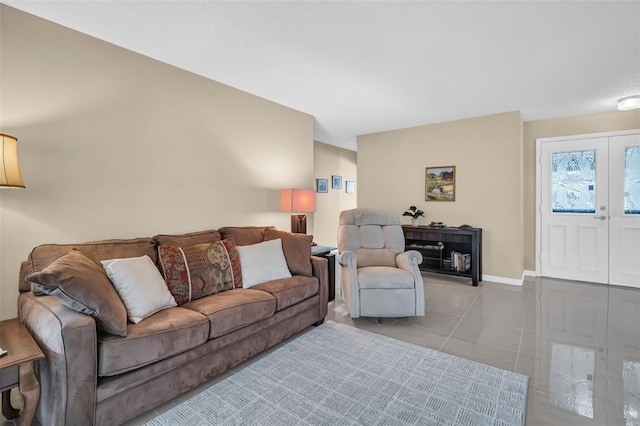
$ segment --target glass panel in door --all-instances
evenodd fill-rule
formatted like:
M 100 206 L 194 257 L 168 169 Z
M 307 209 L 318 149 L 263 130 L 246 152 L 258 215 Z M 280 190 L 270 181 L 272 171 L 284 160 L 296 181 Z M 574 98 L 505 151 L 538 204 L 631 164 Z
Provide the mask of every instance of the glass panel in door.
M 624 214 L 640 214 L 640 147 L 629 147 L 625 149 L 625 165 L 624 188 Z
M 552 153 L 552 212 L 557 213 L 595 213 L 595 199 L 596 159 L 594 150 L 584 150 L 586 151 L 558 152 Z

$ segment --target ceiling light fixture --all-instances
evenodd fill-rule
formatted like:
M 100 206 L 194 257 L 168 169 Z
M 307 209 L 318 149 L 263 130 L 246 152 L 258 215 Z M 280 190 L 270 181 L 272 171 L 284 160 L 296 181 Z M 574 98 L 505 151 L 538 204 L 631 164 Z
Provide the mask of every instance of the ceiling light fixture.
M 630 96 L 624 97 L 618 100 L 618 109 L 621 110 L 630 110 L 640 108 L 640 95 L 634 95 Z

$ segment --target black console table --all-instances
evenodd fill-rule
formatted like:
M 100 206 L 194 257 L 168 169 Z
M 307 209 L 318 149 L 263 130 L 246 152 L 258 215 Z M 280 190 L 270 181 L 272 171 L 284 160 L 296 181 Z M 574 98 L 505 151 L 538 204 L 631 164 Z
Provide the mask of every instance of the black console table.
M 474 228 L 440 227 L 418 226 L 418 227 L 403 225 L 406 250 L 416 250 L 422 253 L 423 259 L 420 269 L 425 271 L 467 277 L 471 278 L 473 286 L 477 286 L 482 279 L 482 228 Z

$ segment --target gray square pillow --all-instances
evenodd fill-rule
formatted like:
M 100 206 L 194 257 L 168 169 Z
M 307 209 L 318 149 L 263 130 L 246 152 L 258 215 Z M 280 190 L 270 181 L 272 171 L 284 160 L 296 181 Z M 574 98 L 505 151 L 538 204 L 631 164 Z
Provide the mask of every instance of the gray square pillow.
M 96 321 L 98 328 L 108 333 L 125 337 L 127 333 L 127 313 L 125 307 L 104 270 L 79 251 L 75 249 L 58 258 L 41 271 L 30 274 L 24 279 L 34 284 L 34 289 L 55 297 L 63 304 L 72 310 L 92 316 Z

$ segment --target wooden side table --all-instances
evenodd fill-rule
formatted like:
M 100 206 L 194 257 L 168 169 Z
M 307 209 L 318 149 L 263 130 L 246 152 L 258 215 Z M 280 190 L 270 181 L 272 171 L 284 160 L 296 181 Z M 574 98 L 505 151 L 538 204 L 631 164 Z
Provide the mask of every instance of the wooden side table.
M 10 419 L 17 417 L 19 410 L 14 409 L 10 401 L 10 390 L 17 385 L 24 398 L 24 407 L 21 422 L 21 426 L 28 426 L 32 424 L 40 396 L 40 385 L 34 373 L 34 361 L 44 358 L 44 355 L 22 322 L 18 318 L 0 321 L 0 347 L 8 353 L 0 357 L 0 390 L 2 394 L 2 413 L 5 418 Z
M 311 254 L 314 256 L 323 258 L 327 259 L 328 264 L 329 284 L 329 295 L 328 302 L 333 301 L 335 298 L 335 253 L 330 253 L 338 248 L 334 247 L 316 245 L 311 247 Z

